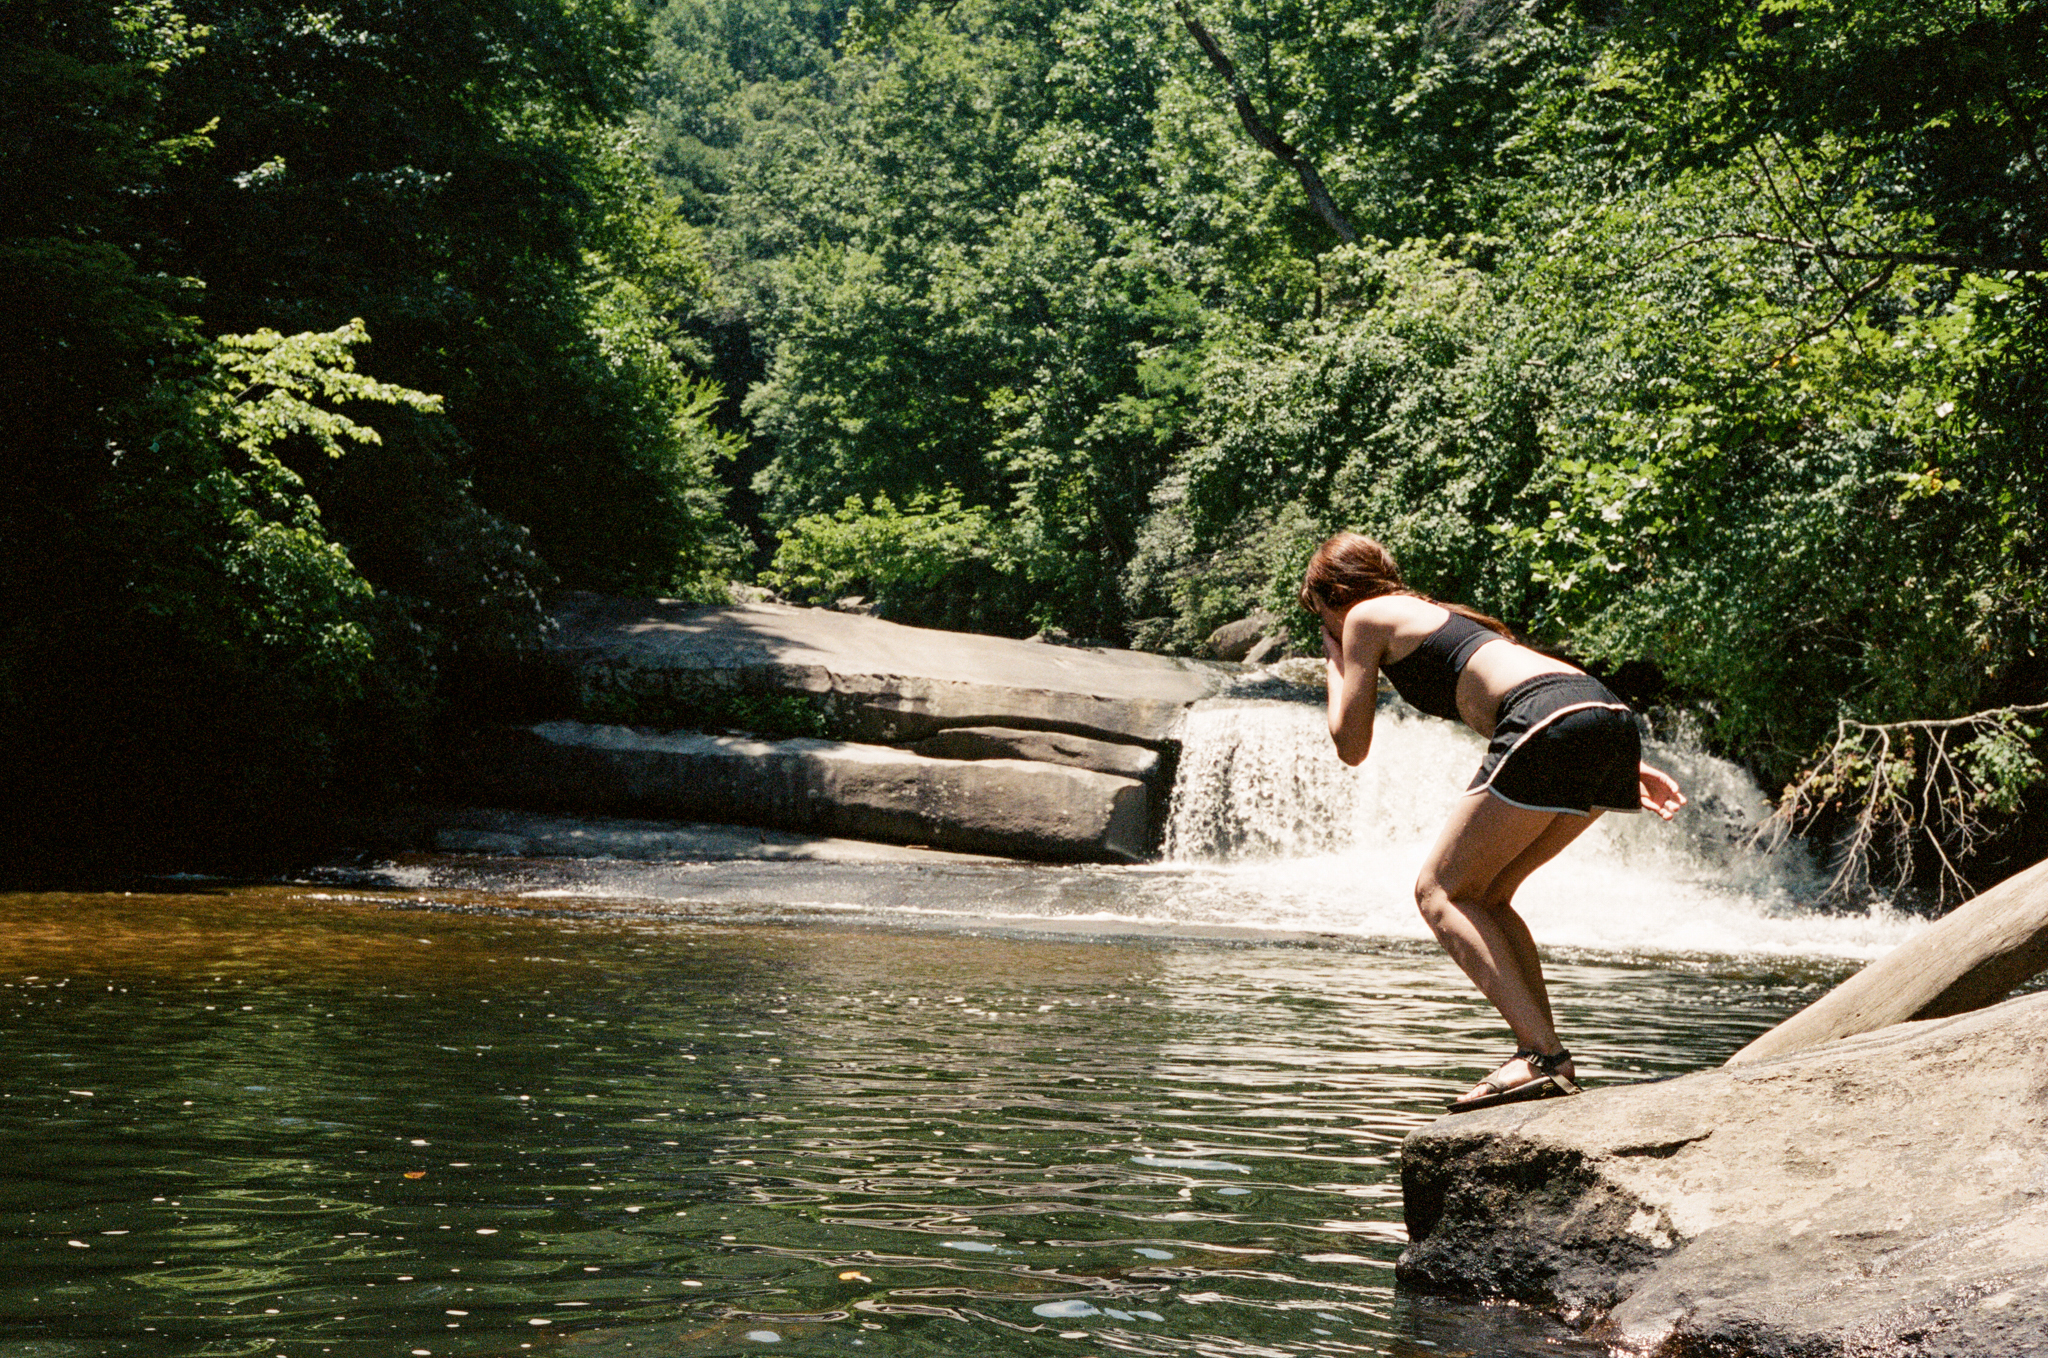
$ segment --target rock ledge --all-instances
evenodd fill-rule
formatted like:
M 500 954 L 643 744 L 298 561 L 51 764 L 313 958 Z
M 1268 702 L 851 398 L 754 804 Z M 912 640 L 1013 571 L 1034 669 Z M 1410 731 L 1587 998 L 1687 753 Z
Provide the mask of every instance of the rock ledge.
M 1426 1291 L 1515 1299 L 1552 1309 L 1626 1351 L 1666 1358 L 1706 1355 L 1896 1355 L 1900 1358 L 1997 1358 L 2048 1351 L 2048 995 L 2031 995 L 1960 1017 L 1906 1024 L 1761 1063 L 1444 1119 L 1411 1135 L 1403 1146 L 1403 1184 L 1411 1243 L 1398 1265 L 1401 1281 Z
M 991 759 L 967 763 L 886 747 L 813 739 L 773 741 L 689 732 L 658 732 L 574 722 L 552 722 L 493 734 L 472 749 L 471 791 L 496 805 L 634 817 L 747 824 L 803 833 L 1044 860 L 1132 862 L 1144 856 L 1149 844 L 1148 792 L 1141 782 L 1077 767 L 1016 759 Z
M 995 726 L 1062 732 L 1164 750 L 1172 746 L 1187 705 L 1220 692 L 1234 673 L 1233 666 L 1132 652 L 1054 646 L 1019 640 L 912 627 L 845 613 L 768 604 L 715 607 L 573 594 L 550 610 L 557 630 L 548 648 L 550 662 L 569 672 L 584 719 L 606 715 L 643 725 L 658 708 L 700 709 L 735 695 L 773 694 L 810 703 L 827 724 L 817 732 L 850 741 L 891 744 L 919 740 L 953 726 Z

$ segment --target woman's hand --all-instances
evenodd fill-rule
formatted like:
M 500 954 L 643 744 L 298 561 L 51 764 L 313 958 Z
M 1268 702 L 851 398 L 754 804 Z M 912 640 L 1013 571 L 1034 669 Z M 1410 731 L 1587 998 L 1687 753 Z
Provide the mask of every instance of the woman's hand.
M 1671 820 L 1679 808 L 1686 804 L 1687 800 L 1675 780 L 1667 773 L 1646 764 L 1639 764 L 1639 793 L 1642 807 L 1667 821 Z
M 1370 749 L 1376 708 L 1378 667 L 1391 633 L 1391 621 L 1375 615 L 1380 606 L 1377 600 L 1358 602 L 1342 610 L 1322 609 L 1322 643 L 1328 699 L 1328 727 L 1341 762 L 1354 766 L 1364 761 Z

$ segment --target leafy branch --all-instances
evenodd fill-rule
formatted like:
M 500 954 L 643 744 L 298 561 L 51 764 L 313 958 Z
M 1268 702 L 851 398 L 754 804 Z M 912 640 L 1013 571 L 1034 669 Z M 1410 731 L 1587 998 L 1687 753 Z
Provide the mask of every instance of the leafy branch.
M 1832 745 L 1787 787 L 1775 812 L 1756 832 L 1773 843 L 1812 827 L 1825 814 L 1843 815 L 1850 821 L 1826 895 L 1837 900 L 1876 894 L 1897 897 L 1912 878 L 1916 847 L 1930 851 L 1937 869 L 1936 894 L 1945 903 L 1965 897 L 1971 889 L 1959 867 L 1996 829 L 1993 818 L 2017 813 L 2026 792 L 2041 782 L 2045 769 L 2034 747 L 2042 732 L 2022 719 L 2048 712 L 2048 703 L 1999 707 L 1950 719 L 1871 723 L 1840 719 Z

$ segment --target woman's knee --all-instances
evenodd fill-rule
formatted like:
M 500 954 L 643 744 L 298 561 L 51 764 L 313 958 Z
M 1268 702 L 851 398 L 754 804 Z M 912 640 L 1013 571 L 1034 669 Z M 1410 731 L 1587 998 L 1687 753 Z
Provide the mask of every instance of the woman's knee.
M 1485 911 L 1505 902 L 1495 900 L 1486 888 L 1454 890 L 1432 874 L 1426 872 L 1415 882 L 1414 895 L 1418 909 L 1426 921 L 1433 925 L 1454 914 Z
M 1414 888 L 1414 898 L 1419 911 L 1425 920 L 1434 928 L 1452 912 L 1453 900 L 1447 888 L 1432 874 L 1426 872 L 1417 879 Z

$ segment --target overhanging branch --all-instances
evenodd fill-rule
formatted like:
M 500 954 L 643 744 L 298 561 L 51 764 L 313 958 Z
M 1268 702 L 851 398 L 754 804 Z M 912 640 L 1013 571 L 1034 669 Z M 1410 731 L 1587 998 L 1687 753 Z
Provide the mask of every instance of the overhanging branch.
M 2046 703 L 2005 706 L 1955 718 L 1876 723 L 1840 720 L 1834 743 L 1787 787 L 1776 810 L 1757 831 L 1759 838 L 1776 840 L 1812 825 L 1824 812 L 1834 812 L 1848 821 L 1835 872 L 1825 895 L 1841 898 L 1888 893 L 1877 881 L 1877 860 L 1890 857 L 1895 869 L 1888 894 L 1897 895 L 1912 874 L 1912 846 L 1917 843 L 1934 858 L 1939 896 L 1958 900 L 1970 894 L 1962 863 L 1993 830 L 1992 815 L 2016 809 L 2018 795 L 2041 780 L 2042 769 L 2032 750 L 2039 733 L 2023 719 L 2048 714 Z

